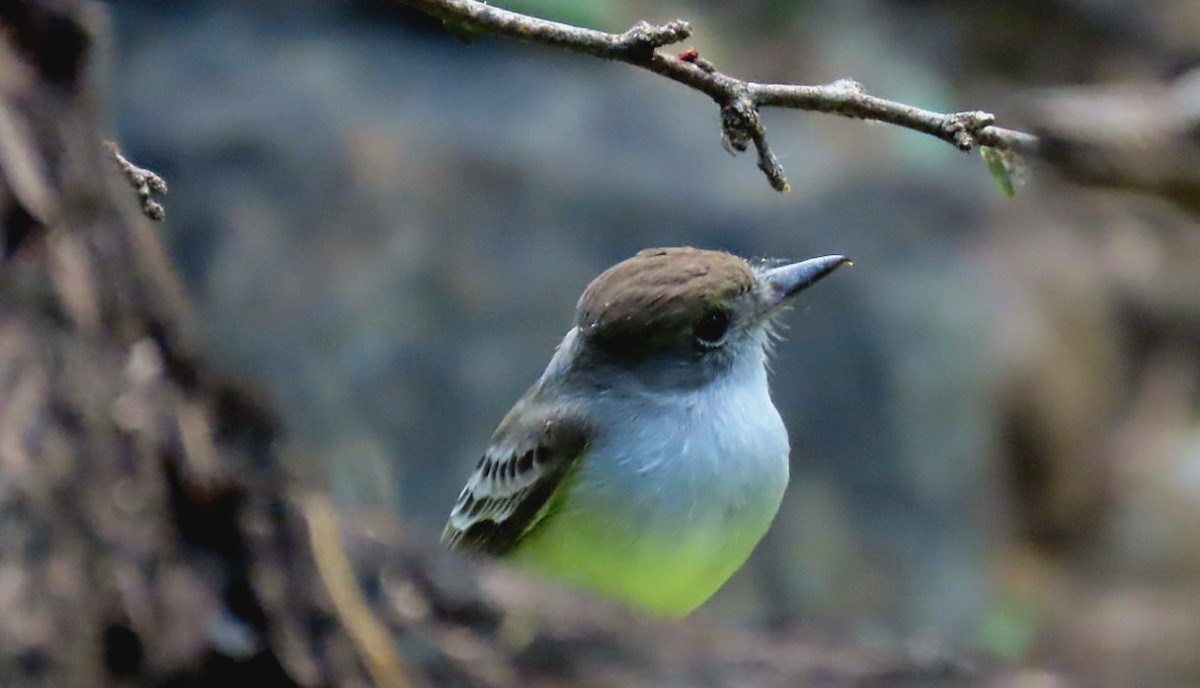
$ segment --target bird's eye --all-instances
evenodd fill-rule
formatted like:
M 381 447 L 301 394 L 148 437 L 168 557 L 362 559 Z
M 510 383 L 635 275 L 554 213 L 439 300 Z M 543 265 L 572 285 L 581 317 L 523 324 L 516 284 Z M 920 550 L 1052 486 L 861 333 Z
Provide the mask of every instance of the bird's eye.
M 725 336 L 730 326 L 729 314 L 721 310 L 707 312 L 695 326 L 694 331 L 694 336 L 699 343 L 706 346 L 714 346 L 720 343 Z

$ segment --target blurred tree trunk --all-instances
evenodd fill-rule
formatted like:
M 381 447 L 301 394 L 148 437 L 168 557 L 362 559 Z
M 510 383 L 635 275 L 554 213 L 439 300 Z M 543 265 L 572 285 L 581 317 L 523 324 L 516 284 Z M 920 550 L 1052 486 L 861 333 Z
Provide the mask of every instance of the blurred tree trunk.
M 254 685 L 259 686 L 465 685 L 470 686 L 640 685 L 837 686 L 1013 686 L 1024 675 L 953 659 L 893 656 L 722 631 L 694 623 L 670 624 L 641 620 L 609 605 L 529 585 L 518 578 L 374 533 L 387 530 L 363 524 L 344 533 L 357 573 L 351 576 L 324 502 L 294 500 L 273 444 L 276 429 L 268 406 L 242 387 L 209 373 L 195 345 L 188 308 L 162 244 L 107 149 L 96 114 L 106 75 L 93 73 L 95 43 L 107 39 L 102 8 L 82 0 L 0 1 L 0 212 L 4 216 L 0 266 L 0 684 L 9 687 Z
M 271 415 L 251 395 L 209 376 L 195 351 L 188 311 L 173 270 L 151 223 L 140 215 L 133 192 L 102 142 L 92 55 L 106 21 L 99 5 L 66 1 L 1 3 L 0 88 L 0 211 L 4 217 L 0 289 L 0 684 L 7 686 L 187 685 L 223 677 L 258 677 L 263 685 L 291 685 L 296 677 L 331 679 L 335 671 L 301 661 L 317 654 L 321 614 L 306 566 L 271 445 Z M 296 666 L 280 665 L 289 652 Z

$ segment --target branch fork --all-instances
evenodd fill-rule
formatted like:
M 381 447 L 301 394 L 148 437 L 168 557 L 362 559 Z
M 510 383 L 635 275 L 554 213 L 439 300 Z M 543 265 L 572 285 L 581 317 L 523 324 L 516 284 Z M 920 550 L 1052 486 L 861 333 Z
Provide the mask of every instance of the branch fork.
M 480 34 L 494 34 L 622 62 L 640 67 L 708 95 L 719 106 L 723 147 L 732 154 L 746 151 L 752 142 L 758 152 L 758 165 L 775 191 L 786 192 L 790 189 L 779 162 L 768 146 L 760 115 L 761 107 L 779 107 L 836 114 L 847 117 L 884 122 L 934 136 L 966 152 L 983 145 L 1013 154 L 1035 151 L 1038 141 L 1033 135 L 995 126 L 995 116 L 983 111 L 940 113 L 873 96 L 859 83 L 845 78 L 823 86 L 754 83 L 721 73 L 693 47 L 671 56 L 658 51 L 691 36 L 690 24 L 682 19 L 656 25 L 641 20 L 623 33 L 608 33 L 522 15 L 473 0 L 400 0 L 398 1 Z

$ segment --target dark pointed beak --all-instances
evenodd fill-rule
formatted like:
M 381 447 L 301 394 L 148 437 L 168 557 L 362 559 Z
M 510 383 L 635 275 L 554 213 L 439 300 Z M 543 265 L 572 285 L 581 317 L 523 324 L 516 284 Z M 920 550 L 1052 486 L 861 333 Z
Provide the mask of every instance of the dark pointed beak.
M 843 265 L 852 264 L 849 259 L 840 255 L 831 255 L 810 259 L 769 269 L 762 273 L 762 282 L 765 288 L 764 299 L 769 310 L 779 306 L 791 297 L 830 274 Z

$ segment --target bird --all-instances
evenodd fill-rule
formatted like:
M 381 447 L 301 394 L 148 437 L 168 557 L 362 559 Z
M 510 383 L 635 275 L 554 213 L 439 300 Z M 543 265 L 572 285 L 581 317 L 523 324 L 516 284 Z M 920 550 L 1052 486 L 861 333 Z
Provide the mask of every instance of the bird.
M 789 442 L 786 428 L 770 396 L 767 365 L 778 315 L 802 291 L 851 261 L 837 254 L 791 263 L 747 260 L 724 251 L 675 247 L 646 249 L 602 272 L 587 286 L 576 305 L 574 321 L 539 378 L 504 417 L 454 505 L 441 539 L 451 549 L 484 553 L 540 575 L 662 617 L 684 617 L 709 599 L 743 564 L 767 530 L 779 509 L 789 477 Z

